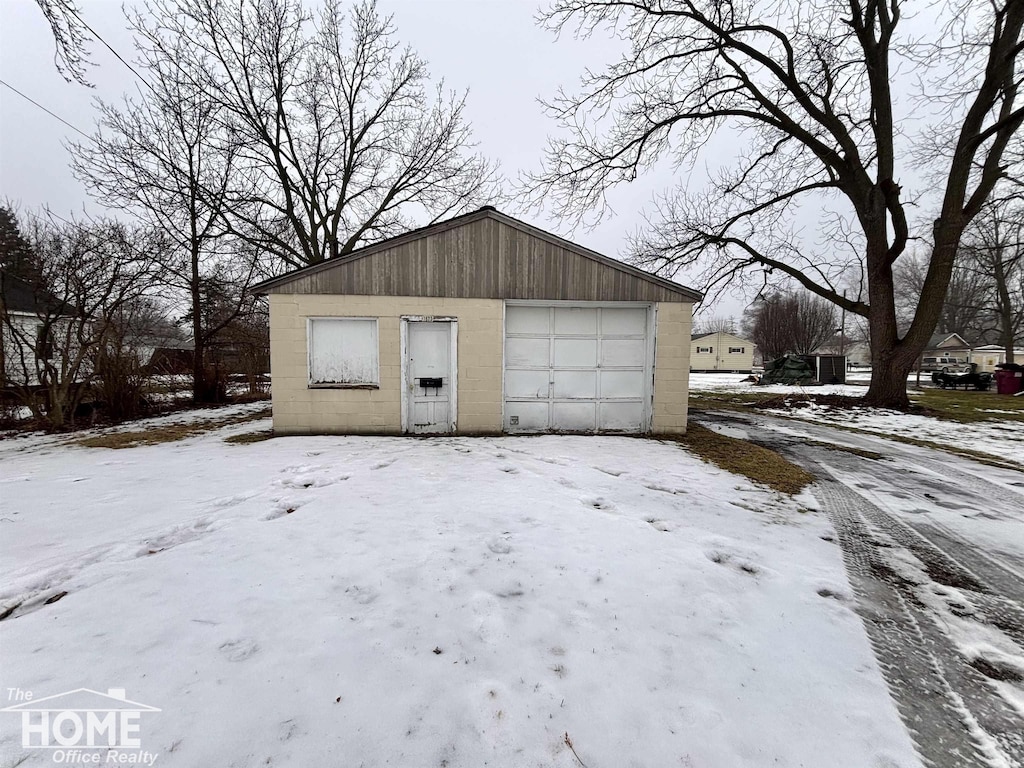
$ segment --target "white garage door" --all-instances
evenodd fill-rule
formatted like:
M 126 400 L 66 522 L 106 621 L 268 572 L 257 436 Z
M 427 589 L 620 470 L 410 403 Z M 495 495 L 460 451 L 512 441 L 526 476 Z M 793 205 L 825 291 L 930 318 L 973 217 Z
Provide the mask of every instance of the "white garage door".
M 512 304 L 506 305 L 505 330 L 505 406 L 504 427 L 507 432 L 589 431 L 645 432 L 648 428 L 652 386 L 651 311 L 650 306 L 542 306 Z

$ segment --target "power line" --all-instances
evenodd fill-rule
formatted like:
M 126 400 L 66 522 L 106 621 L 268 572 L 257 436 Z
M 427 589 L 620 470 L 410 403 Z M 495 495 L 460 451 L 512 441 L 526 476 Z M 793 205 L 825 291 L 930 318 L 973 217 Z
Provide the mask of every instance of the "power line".
M 9 89 L 62 123 L 91 141 L 92 137 L 66 120 L 5 81 L 0 78 L 0 85 L 6 86 Z
M 154 90 L 151 84 L 125 59 L 100 35 L 80 16 L 74 7 L 70 7 L 69 10 L 88 31 L 98 40 L 141 81 L 151 90 Z

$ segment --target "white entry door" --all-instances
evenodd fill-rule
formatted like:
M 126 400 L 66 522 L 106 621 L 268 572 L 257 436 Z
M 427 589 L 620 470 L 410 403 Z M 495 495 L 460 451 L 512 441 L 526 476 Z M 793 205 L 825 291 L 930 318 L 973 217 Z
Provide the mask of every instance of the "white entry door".
M 649 430 L 653 385 L 653 309 L 648 305 L 538 305 L 509 303 L 505 314 L 504 429 L 509 432 L 540 432 L 544 431 L 641 433 Z
M 404 378 L 403 427 L 405 432 L 417 434 L 437 434 L 454 432 L 457 409 L 456 321 L 452 320 L 425 320 L 403 319 L 404 332 L 403 372 Z

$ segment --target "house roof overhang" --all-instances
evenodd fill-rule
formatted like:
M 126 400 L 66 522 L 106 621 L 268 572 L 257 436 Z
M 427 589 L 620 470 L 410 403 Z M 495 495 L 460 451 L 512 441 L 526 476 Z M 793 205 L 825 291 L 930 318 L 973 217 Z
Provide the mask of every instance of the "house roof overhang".
M 292 271 L 256 284 L 249 291 L 258 295 L 266 295 L 285 285 L 310 275 L 357 261 L 410 242 L 488 218 L 493 219 L 539 239 L 642 281 L 652 283 L 680 296 L 687 302 L 700 302 L 703 298 L 703 293 L 613 258 L 609 257 L 498 211 L 493 206 L 486 206 L 481 209 L 411 231 L 361 248 L 346 255 Z

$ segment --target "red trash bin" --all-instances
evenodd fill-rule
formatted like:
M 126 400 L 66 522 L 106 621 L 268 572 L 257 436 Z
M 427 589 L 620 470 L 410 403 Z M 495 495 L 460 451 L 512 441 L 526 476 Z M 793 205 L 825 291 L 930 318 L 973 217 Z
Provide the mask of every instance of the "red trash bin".
M 998 394 L 1013 395 L 1024 389 L 1024 372 L 1017 370 L 1010 370 L 1002 369 L 995 372 L 996 385 Z

